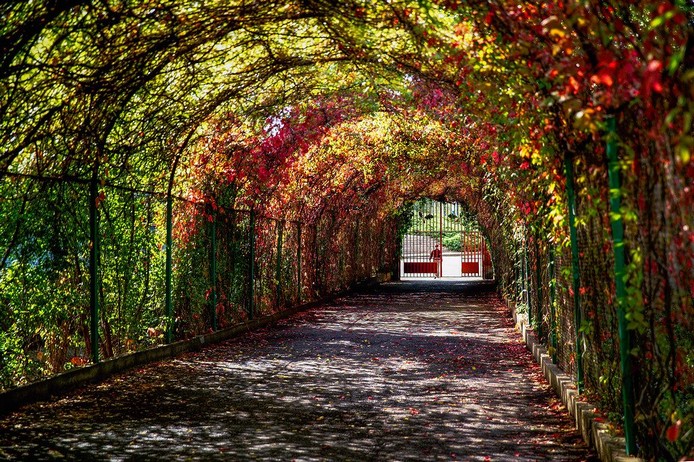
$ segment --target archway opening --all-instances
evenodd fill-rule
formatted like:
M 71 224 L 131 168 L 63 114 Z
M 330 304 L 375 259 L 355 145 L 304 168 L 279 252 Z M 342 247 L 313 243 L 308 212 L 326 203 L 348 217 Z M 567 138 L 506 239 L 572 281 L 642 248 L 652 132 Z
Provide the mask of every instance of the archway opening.
M 493 280 L 493 265 L 486 238 L 479 223 L 463 204 L 456 202 L 445 202 L 425 198 L 404 206 L 400 213 L 401 217 L 399 233 L 401 237 L 400 248 L 399 277 L 403 280 L 411 279 L 436 278 L 474 280 Z

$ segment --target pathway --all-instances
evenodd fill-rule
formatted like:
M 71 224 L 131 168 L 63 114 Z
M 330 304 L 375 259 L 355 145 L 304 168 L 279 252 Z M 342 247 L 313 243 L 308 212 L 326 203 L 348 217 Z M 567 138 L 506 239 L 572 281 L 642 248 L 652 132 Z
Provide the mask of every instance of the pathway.
M 491 293 L 481 293 L 478 287 L 465 282 L 429 281 L 386 284 L 375 290 L 343 298 L 301 314 L 272 327 L 189 354 L 122 374 L 54 401 L 32 404 L 0 419 L 0 459 L 159 460 L 353 460 L 596 461 L 573 428 L 572 422 L 548 387 L 507 316 L 507 312 Z

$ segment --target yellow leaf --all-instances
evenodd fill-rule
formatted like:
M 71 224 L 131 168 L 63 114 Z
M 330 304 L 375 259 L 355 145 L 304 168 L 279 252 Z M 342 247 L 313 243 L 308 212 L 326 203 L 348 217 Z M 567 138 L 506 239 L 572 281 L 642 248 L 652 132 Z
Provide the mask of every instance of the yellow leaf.
M 598 127 L 594 120 L 595 110 L 589 108 L 585 109 L 577 112 L 575 116 L 575 127 L 580 130 L 589 130 L 593 133 L 596 133 L 598 131 Z
M 687 145 L 682 144 L 678 144 L 676 148 L 677 157 L 679 161 L 683 164 L 687 164 L 690 162 L 691 158 L 691 154 L 689 149 Z
M 562 38 L 566 35 L 564 31 L 558 28 L 552 28 L 549 33 L 550 36 L 553 37 Z

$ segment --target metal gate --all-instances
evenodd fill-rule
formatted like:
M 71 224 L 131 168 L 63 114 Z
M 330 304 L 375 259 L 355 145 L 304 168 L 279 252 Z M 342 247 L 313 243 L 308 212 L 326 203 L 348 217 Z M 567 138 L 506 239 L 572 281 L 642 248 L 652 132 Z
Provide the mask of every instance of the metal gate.
M 459 203 L 446 203 L 429 200 L 421 200 L 414 205 L 413 212 L 408 228 L 403 236 L 401 266 L 401 276 L 407 278 L 488 277 L 491 261 L 484 238 L 473 219 L 466 215 Z
M 485 242 L 480 232 L 476 231 L 463 231 L 461 237 L 461 277 L 482 277 L 483 274 Z

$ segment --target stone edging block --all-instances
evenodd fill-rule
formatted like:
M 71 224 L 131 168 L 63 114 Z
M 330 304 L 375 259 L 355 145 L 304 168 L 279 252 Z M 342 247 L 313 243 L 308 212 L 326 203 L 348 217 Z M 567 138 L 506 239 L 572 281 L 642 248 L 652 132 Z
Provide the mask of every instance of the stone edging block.
M 516 311 L 514 301 L 504 300 L 511 312 L 512 317 L 528 349 L 542 369 L 543 374 L 563 403 L 567 407 L 569 414 L 575 418 L 575 424 L 586 443 L 594 448 L 603 462 L 644 462 L 644 460 L 636 457 L 625 455 L 625 439 L 611 435 L 608 425 L 597 420 L 599 416 L 594 405 L 578 400 L 578 392 L 576 386 L 571 377 L 554 364 L 546 349 L 539 341 L 534 331 L 528 324 L 526 315 Z

